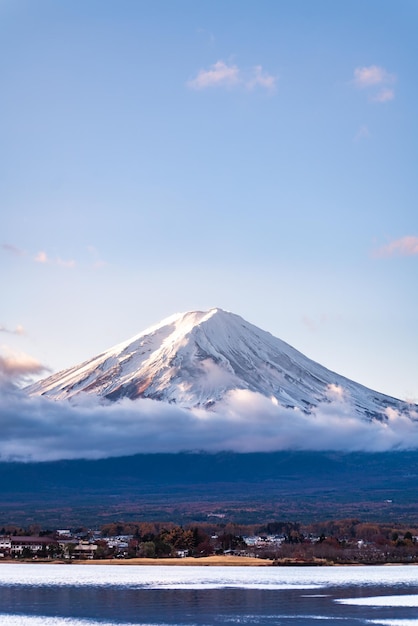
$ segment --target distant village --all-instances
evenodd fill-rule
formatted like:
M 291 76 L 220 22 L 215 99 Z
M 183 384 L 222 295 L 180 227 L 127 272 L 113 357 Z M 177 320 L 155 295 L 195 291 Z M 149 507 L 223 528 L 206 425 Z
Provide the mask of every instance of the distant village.
M 295 523 L 271 522 L 259 528 L 231 524 L 199 524 L 187 527 L 164 523 L 113 523 L 103 526 L 100 530 L 82 529 L 62 529 L 42 531 L 33 526 L 27 530 L 15 527 L 5 527 L 0 530 L 0 560 L 51 561 L 65 562 L 119 559 L 199 558 L 215 555 L 269 559 L 276 565 L 297 564 L 341 564 L 418 563 L 418 531 L 351 520 L 341 520 L 305 526 Z

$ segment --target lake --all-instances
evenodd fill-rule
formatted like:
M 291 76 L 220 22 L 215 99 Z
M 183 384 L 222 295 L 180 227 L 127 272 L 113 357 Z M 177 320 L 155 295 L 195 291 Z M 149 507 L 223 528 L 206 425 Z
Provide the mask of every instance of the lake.
M 318 567 L 250 567 L 160 566 L 12 564 L 2 563 L 0 567 L 0 626 L 149 626 L 202 626 L 234 624 L 296 626 L 341 624 L 345 626 L 368 624 L 388 626 L 418 626 L 418 566 Z

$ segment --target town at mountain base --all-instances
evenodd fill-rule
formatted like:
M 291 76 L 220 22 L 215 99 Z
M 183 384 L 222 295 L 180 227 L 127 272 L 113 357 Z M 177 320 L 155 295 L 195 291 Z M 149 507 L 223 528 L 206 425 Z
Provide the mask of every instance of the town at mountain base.
M 12 525 L 0 529 L 0 557 L 2 561 L 15 563 L 20 561 L 57 563 L 85 562 L 99 564 L 137 565 L 290 566 L 311 566 L 400 563 L 413 564 L 418 563 L 418 527 L 392 524 L 365 523 L 353 518 L 306 524 L 295 522 L 270 522 L 262 524 L 223 524 L 211 522 L 202 522 L 181 526 L 171 523 L 133 521 L 109 523 L 94 529 L 83 528 L 52 529 L 41 531 L 33 525 L 27 529 Z

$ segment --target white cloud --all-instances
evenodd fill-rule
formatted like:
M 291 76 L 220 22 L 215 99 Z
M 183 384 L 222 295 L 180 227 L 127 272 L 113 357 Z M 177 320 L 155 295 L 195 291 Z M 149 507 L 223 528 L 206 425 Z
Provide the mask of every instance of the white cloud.
M 385 88 L 380 91 L 372 98 L 373 100 L 374 101 L 382 103 L 390 101 L 394 99 L 395 95 L 394 90 L 389 88 Z
M 395 98 L 394 88 L 388 87 L 396 81 L 396 76 L 390 73 L 382 67 L 375 65 L 365 67 L 359 67 L 354 70 L 354 75 L 353 84 L 358 88 L 371 90 L 376 88 L 380 88 L 376 93 L 374 90 L 370 98 L 374 102 L 382 103 L 389 102 Z
M 268 90 L 275 90 L 277 78 L 270 74 L 264 71 L 261 65 L 254 67 L 252 75 L 247 82 L 247 86 L 249 89 L 253 89 L 259 86 Z
M 327 396 L 330 402 L 331 401 L 338 400 L 338 401 L 345 400 L 346 395 L 345 392 L 344 388 L 339 385 L 335 384 L 329 384 L 327 388 Z
M 188 85 L 193 88 L 198 90 L 210 87 L 218 87 L 216 86 L 231 87 L 237 85 L 240 81 L 240 71 L 236 65 L 228 65 L 222 61 L 218 61 L 209 68 L 211 69 L 205 70 L 201 69 L 193 80 L 189 81 Z
M 243 71 L 236 65 L 229 65 L 220 59 L 207 70 L 203 69 L 199 70 L 198 75 L 187 83 L 189 87 L 197 90 L 201 90 L 214 87 L 234 88 L 239 87 L 243 87 L 252 90 L 259 87 L 271 91 L 275 89 L 277 78 L 265 71 L 260 64 L 247 71 Z
M 328 316 L 323 312 L 317 320 L 307 315 L 302 315 L 302 322 L 306 328 L 308 328 L 311 332 L 315 332 L 322 326 L 328 322 L 329 320 Z
M 394 81 L 394 76 L 388 73 L 384 68 L 374 65 L 366 67 L 359 67 L 354 70 L 354 82 L 357 87 L 361 88 L 384 84 Z
M 39 251 L 34 258 L 35 262 L 43 264 L 50 264 L 57 265 L 62 267 L 71 268 L 75 268 L 76 263 L 73 259 L 68 260 L 64 260 L 59 257 L 52 259 L 49 257 L 45 251 Z
M 0 382 L 5 380 L 15 382 L 26 379 L 27 376 L 41 374 L 48 369 L 32 357 L 24 353 L 12 351 L 12 350 L 3 348 L 3 355 L 0 353 Z
M 27 253 L 25 251 L 11 244 L 6 243 L 2 243 L 2 247 L 5 251 L 10 253 L 16 256 L 23 256 Z
M 71 268 L 75 267 L 76 264 L 74 260 L 62 260 L 61 258 L 57 258 L 56 263 L 61 266 L 69 268 Z
M 26 332 L 23 326 L 21 325 L 17 325 L 15 329 L 12 330 L 4 326 L 0 325 L 0 332 L 22 336 L 26 334 Z
M 379 258 L 383 257 L 402 256 L 413 256 L 418 255 L 418 236 L 406 236 L 390 242 L 386 245 L 379 248 L 373 252 L 373 256 Z
M 48 257 L 45 251 L 39 251 L 34 258 L 35 262 L 41 263 L 43 264 L 48 262 Z
M 48 255 L 46 251 L 41 250 L 35 254 L 30 253 L 15 246 L 11 244 L 2 244 L 2 248 L 7 252 L 16 256 L 23 256 L 31 259 L 37 263 L 43 264 L 56 265 L 69 268 L 72 268 L 76 266 L 76 261 L 72 259 L 66 260 L 59 257 L 52 258 Z
M 101 257 L 99 252 L 95 246 L 89 245 L 91 246 L 87 246 L 87 250 L 91 256 L 93 260 L 93 268 L 95 269 L 99 269 L 107 265 L 106 261 L 104 261 Z
M 104 403 L 91 396 L 79 399 L 77 403 L 65 401 L 57 402 L 41 397 L 28 397 L 23 391 L 8 387 L 1 390 L 0 419 L 2 426 L 0 441 L 0 460 L 51 460 L 81 458 L 100 458 L 140 453 L 177 452 L 191 450 L 251 452 L 293 449 L 298 450 L 356 450 L 381 451 L 396 448 L 418 448 L 418 424 L 406 416 L 393 410 L 384 422 L 368 422 L 355 417 L 349 400 L 339 387 L 329 389 L 328 399 L 311 414 L 278 405 L 265 397 L 247 390 L 232 391 L 223 406 L 213 411 L 189 410 L 147 399 L 133 401 L 125 400 L 115 403 Z M 418 420 L 417 408 L 411 407 L 410 416 Z
M 371 137 L 371 134 L 369 129 L 366 125 L 362 125 L 357 132 L 354 138 L 354 141 L 358 142 L 364 139 L 367 139 Z

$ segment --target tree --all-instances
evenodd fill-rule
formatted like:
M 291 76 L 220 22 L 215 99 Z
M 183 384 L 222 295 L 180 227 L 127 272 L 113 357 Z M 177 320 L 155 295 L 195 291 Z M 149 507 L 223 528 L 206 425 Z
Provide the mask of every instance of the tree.
M 155 545 L 155 543 L 151 541 L 146 541 L 148 542 L 143 542 L 139 544 L 138 549 L 138 555 L 142 557 L 149 558 L 155 558 L 156 554 Z

